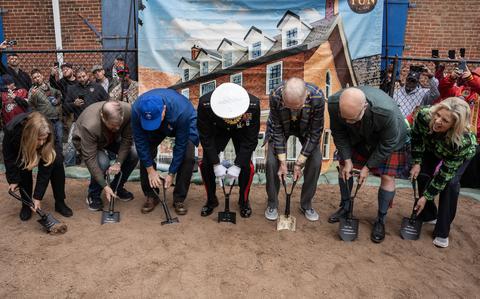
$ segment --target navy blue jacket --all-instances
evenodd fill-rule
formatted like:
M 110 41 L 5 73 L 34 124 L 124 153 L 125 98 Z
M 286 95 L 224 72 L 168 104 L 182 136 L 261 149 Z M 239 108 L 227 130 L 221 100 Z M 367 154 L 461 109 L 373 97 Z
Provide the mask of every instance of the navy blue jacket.
M 173 157 L 172 162 L 169 168 L 169 173 L 176 174 L 185 156 L 187 145 L 189 140 L 197 146 L 199 143 L 199 137 L 196 125 L 197 119 L 197 114 L 191 102 L 185 97 L 173 90 L 169 89 L 153 89 L 141 95 L 133 105 L 131 119 L 135 144 L 139 158 L 144 167 L 148 167 L 152 166 L 154 162 L 150 150 L 150 144 L 160 143 L 166 136 L 171 137 L 175 137 L 175 142 L 173 150 Z M 141 127 L 139 105 L 142 97 L 149 97 L 153 96 L 158 98 L 159 105 L 165 104 L 166 108 L 165 116 L 159 129 L 152 131 L 146 131 Z

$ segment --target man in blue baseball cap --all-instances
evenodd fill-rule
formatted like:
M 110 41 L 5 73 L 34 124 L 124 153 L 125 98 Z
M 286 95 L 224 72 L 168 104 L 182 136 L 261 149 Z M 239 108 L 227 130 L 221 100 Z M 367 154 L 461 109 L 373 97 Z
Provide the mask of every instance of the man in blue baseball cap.
M 160 201 L 151 188 L 170 187 L 175 176 L 175 187 L 173 193 L 174 207 L 177 214 L 182 215 L 188 213 L 184 202 L 187 195 L 193 170 L 195 146 L 199 145 L 199 138 L 196 126 L 197 116 L 195 109 L 189 100 L 172 89 L 155 89 L 142 94 L 132 106 L 132 128 L 137 152 L 141 163 L 140 168 L 141 186 L 146 200 L 141 210 L 143 214 L 151 212 Z M 175 137 L 172 160 L 165 181 L 165 185 L 162 184 L 154 162 L 159 144 L 167 137 Z

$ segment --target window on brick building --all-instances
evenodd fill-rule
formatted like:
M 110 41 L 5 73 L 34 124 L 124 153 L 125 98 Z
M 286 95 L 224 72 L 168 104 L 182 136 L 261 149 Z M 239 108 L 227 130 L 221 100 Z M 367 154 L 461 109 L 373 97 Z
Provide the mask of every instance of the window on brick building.
M 331 92 L 331 77 L 330 72 L 331 71 L 327 70 L 325 84 L 325 96 L 328 98 L 330 96 Z
M 267 69 L 266 74 L 267 78 L 266 79 L 266 93 L 269 94 L 275 87 L 281 83 L 282 79 L 282 61 L 280 61 L 275 63 L 267 65 Z
M 207 93 L 212 91 L 215 90 L 216 86 L 216 82 L 215 80 L 200 84 L 200 96 L 202 96 Z
M 297 28 L 295 28 L 288 30 L 286 33 L 286 45 L 287 47 L 291 47 L 297 45 L 298 43 L 298 32 Z
M 187 98 L 188 100 L 189 98 L 189 88 L 186 88 L 181 90 L 181 94 Z
M 189 69 L 187 68 L 188 69 L 184 69 L 183 72 L 183 78 L 184 82 L 185 82 L 189 80 Z
M 223 67 L 226 68 L 232 66 L 233 62 L 233 52 L 228 52 L 223 55 Z
M 200 75 L 204 75 L 208 73 L 208 70 L 209 66 L 208 61 L 202 61 L 201 64 Z
M 251 59 L 254 59 L 260 57 L 262 55 L 261 50 L 261 42 L 259 41 L 260 42 L 253 43 L 251 47 Z
M 238 74 L 234 74 L 230 76 L 230 82 L 233 83 L 237 84 L 241 86 L 242 86 L 242 73 L 236 73 Z
M 331 130 L 329 129 L 325 129 L 323 136 L 322 149 L 322 159 L 324 160 L 328 160 L 330 157 L 330 143 L 331 137 L 330 139 L 331 134 Z

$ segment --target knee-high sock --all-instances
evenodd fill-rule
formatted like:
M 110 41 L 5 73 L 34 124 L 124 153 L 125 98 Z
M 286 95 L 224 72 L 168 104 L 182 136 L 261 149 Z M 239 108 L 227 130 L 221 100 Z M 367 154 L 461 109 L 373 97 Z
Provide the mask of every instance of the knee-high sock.
M 393 191 L 387 191 L 381 188 L 379 188 L 378 195 L 378 216 L 377 220 L 382 221 L 380 222 L 385 223 L 385 218 L 389 207 L 395 195 L 395 190 Z
M 350 204 L 350 199 L 351 193 L 353 186 L 353 177 L 348 178 L 348 190 L 347 188 L 347 184 L 344 179 L 339 177 L 338 179 L 340 190 L 341 198 L 340 207 L 342 207 L 347 210 L 349 210 Z

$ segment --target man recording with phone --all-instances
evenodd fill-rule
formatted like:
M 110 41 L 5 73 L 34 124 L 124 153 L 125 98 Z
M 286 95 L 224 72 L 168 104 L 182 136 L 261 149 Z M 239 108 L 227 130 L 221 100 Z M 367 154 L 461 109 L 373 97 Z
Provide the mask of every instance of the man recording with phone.
M 428 104 L 440 96 L 438 89 L 438 81 L 434 76 L 434 75 L 427 67 L 423 66 L 411 65 L 404 86 L 394 92 L 393 99 L 400 109 L 404 117 L 406 117 L 413 113 L 418 106 Z M 422 87 L 420 83 L 420 77 L 423 75 L 429 79 L 429 88 Z
M 28 91 L 32 85 L 32 81 L 29 75 L 19 67 L 20 62 L 17 53 L 7 53 L 7 67 L 0 63 L 0 75 L 6 74 L 10 75 L 13 79 L 16 87 L 20 89 L 25 89 Z M 0 60 L 2 60 L 3 52 L 1 52 L 5 50 L 9 47 L 16 45 L 16 40 L 4 40 L 0 45 Z

